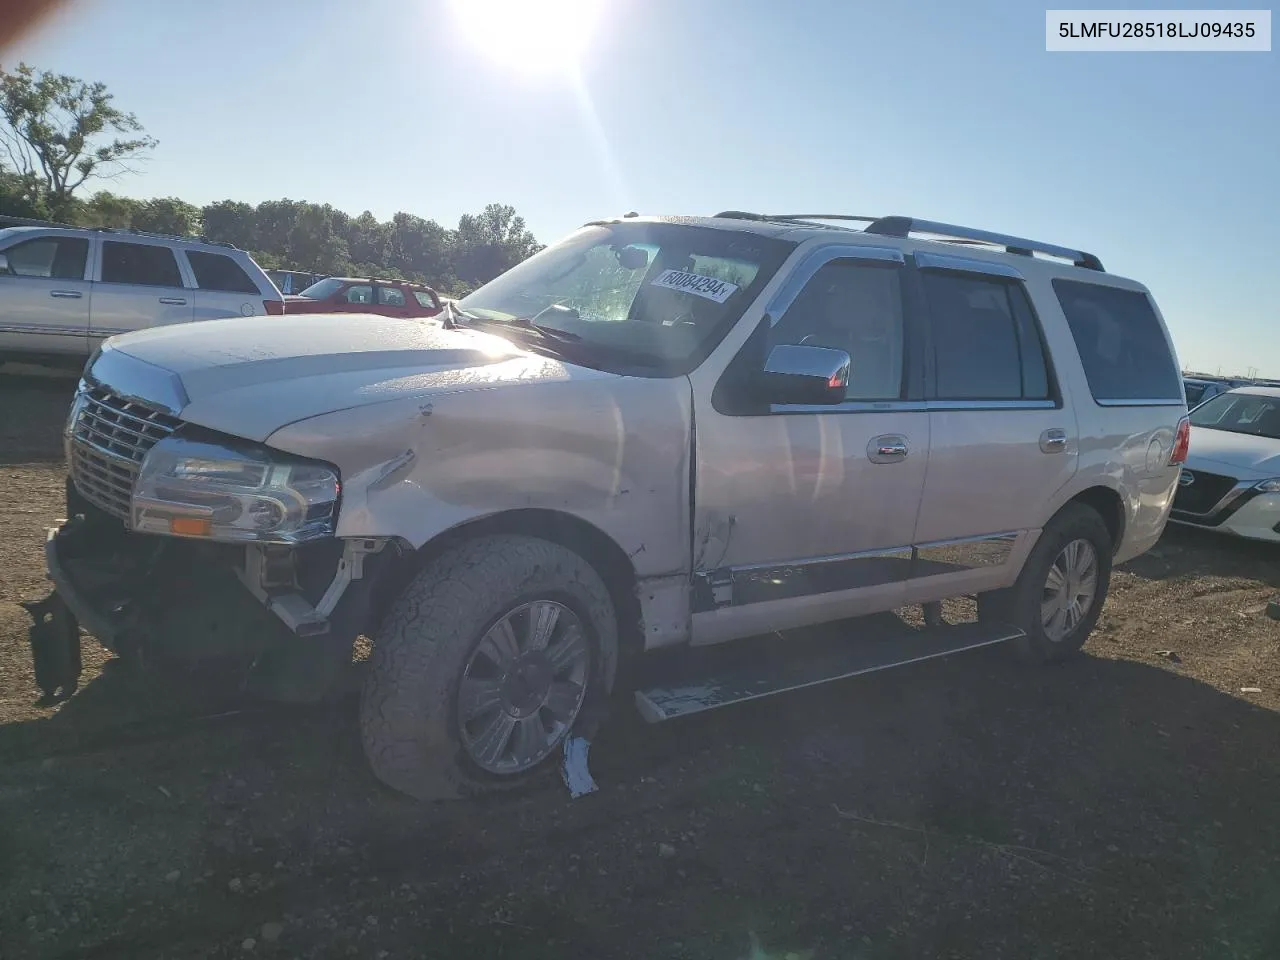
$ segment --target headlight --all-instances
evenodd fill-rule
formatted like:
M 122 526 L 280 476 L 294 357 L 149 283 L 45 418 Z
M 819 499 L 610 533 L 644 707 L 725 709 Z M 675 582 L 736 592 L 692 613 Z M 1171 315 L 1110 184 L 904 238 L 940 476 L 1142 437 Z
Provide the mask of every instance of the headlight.
M 160 441 L 147 454 L 140 469 L 132 501 L 132 528 L 137 531 L 229 541 L 296 543 L 333 535 L 340 482 L 333 467 L 248 444 L 233 446 L 171 436 Z
M 1265 493 L 1280 493 L 1280 478 L 1272 478 L 1260 482 L 1255 485 L 1255 489 Z

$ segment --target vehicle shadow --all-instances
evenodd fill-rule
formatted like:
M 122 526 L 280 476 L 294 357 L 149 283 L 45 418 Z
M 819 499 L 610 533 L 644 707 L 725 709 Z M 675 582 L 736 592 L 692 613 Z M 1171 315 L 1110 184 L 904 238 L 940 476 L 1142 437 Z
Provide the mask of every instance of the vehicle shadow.
M 752 934 L 768 947 L 842 957 L 957 956 L 1271 957 L 1280 955 L 1280 750 L 1280 717 L 1166 667 L 1088 656 L 1052 668 L 1025 668 L 995 650 L 837 683 L 651 727 L 624 710 L 591 747 L 598 794 L 572 801 L 554 782 L 521 794 L 443 805 L 419 804 L 379 787 L 365 770 L 350 701 L 302 711 L 283 710 L 182 726 L 164 721 L 161 699 L 139 708 L 139 691 L 108 671 L 47 718 L 0 729 L 0 928 L 21 929 L 30 887 L 57 891 L 56 869 L 91 859 L 96 873 L 83 911 L 112 918 L 111 925 L 74 929 L 58 942 L 23 939 L 11 956 L 54 955 L 90 940 L 95 956 L 193 955 L 288 916 L 292 952 L 420 953 L 425 942 L 437 956 L 580 956 L 744 956 Z M 163 911 L 128 911 L 125 906 L 163 894 L 168 869 L 212 879 L 189 887 Z M 122 708 L 146 736 L 116 736 Z
M 25 372 L 10 373 L 11 364 L 0 370 L 0 466 L 55 462 L 63 459 L 61 432 L 75 390 L 76 378 L 73 374 Z
M 1200 529 L 1171 524 L 1154 548 L 1120 568 L 1146 580 L 1164 580 L 1178 578 L 1214 577 L 1258 580 L 1280 590 L 1280 545 L 1227 536 Z

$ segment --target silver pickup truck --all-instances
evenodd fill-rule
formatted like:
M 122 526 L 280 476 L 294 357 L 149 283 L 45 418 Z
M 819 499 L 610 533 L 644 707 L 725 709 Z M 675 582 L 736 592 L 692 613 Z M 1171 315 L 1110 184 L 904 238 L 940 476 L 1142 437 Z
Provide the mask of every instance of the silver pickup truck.
M 417 797 L 457 796 L 509 786 L 548 767 L 569 737 L 589 736 L 614 693 L 626 693 L 651 722 L 997 643 L 1035 662 L 1070 656 L 1085 644 L 1107 595 L 1111 566 L 1150 549 L 1165 528 L 1189 436 L 1184 396 L 1173 348 L 1153 300 L 1141 284 L 1107 273 L 1095 255 L 1036 241 L 903 217 L 871 219 L 859 230 L 813 217 L 726 213 L 710 218 L 622 218 L 591 223 L 447 308 L 443 326 L 372 316 L 356 326 L 337 315 L 225 320 L 153 329 L 108 340 L 89 362 L 66 426 L 69 522 L 50 533 L 46 559 L 57 592 L 38 610 L 33 635 L 38 680 L 47 693 L 67 695 L 78 679 L 78 623 L 127 660 L 156 666 L 218 658 L 242 663 L 250 688 L 275 698 L 315 698 L 350 664 L 357 636 L 374 640 L 360 712 L 366 754 L 379 778 Z M 976 596 L 976 619 L 949 623 L 940 601 Z M 872 614 L 812 643 L 798 628 Z M 921 605 L 924 625 L 885 614 Z

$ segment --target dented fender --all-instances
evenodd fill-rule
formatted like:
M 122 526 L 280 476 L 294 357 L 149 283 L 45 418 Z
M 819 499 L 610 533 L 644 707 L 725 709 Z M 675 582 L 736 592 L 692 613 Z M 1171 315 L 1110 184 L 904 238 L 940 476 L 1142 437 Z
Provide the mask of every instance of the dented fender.
M 638 581 L 652 581 L 650 590 L 639 589 L 642 609 L 658 631 L 650 643 L 687 629 L 687 606 L 675 598 L 680 583 L 687 585 L 691 560 L 690 507 L 691 389 L 687 378 L 636 378 L 583 371 L 582 375 L 401 399 L 339 411 L 292 423 L 269 436 L 270 447 L 335 463 L 343 479 L 337 533 L 339 537 L 397 537 L 418 548 L 461 524 L 509 511 L 533 509 L 562 512 L 590 524 L 610 538 L 631 559 Z

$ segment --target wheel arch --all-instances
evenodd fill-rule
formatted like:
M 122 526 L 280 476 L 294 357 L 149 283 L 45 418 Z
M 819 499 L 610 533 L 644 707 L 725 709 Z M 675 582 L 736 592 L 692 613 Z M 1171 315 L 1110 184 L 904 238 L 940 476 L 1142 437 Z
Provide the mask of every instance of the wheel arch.
M 591 523 L 571 514 L 543 508 L 521 508 L 487 515 L 464 521 L 439 533 L 415 550 L 408 548 L 402 552 L 401 561 L 380 586 L 376 610 L 388 610 L 393 599 L 421 569 L 448 550 L 468 540 L 491 535 L 524 535 L 555 543 L 578 554 L 599 574 L 609 592 L 618 621 L 619 654 L 624 662 L 642 650 L 644 641 L 643 617 L 637 590 L 638 578 L 632 561 L 614 539 Z
M 1113 555 L 1119 549 L 1125 532 L 1125 507 L 1119 493 L 1110 487 L 1095 485 L 1084 490 L 1072 497 L 1067 503 L 1078 503 L 1093 509 L 1102 519 L 1111 538 Z

